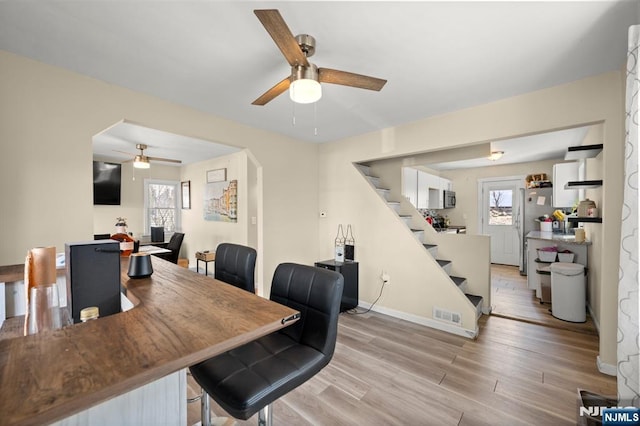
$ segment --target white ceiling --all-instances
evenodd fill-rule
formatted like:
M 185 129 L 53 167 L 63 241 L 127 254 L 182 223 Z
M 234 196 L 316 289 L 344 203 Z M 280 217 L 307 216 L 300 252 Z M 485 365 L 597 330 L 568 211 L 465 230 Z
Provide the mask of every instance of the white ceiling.
M 501 151 L 505 154 L 498 160 L 493 161 L 485 157 L 457 161 L 445 162 L 423 165 L 434 170 L 448 170 L 472 168 L 547 160 L 563 160 L 568 147 L 582 145 L 590 126 L 575 128 L 552 132 L 543 133 L 504 140 L 491 142 L 491 151 Z
M 336 140 L 540 89 L 621 68 L 625 60 L 627 27 L 639 20 L 638 1 L 444 2 L 287 2 L 205 1 L 138 1 L 60 1 L 50 2 L 0 1 L 0 48 L 28 57 L 256 127 L 280 133 L 301 140 L 319 142 Z M 323 98 L 315 105 L 293 105 L 285 93 L 265 106 L 252 106 L 252 101 L 291 72 L 285 60 L 252 11 L 257 8 L 278 8 L 294 34 L 309 33 L 317 39 L 316 55 L 311 59 L 317 65 L 389 79 L 381 93 L 327 84 L 323 84 Z
M 136 148 L 136 144 L 146 144 L 147 148 L 144 152 L 145 156 L 164 158 L 182 161 L 181 165 L 169 162 L 151 161 L 151 162 L 169 166 L 180 166 L 226 155 L 240 151 L 240 149 L 226 145 L 153 129 L 123 120 L 106 129 L 93 137 L 92 143 L 94 156 L 104 160 L 109 160 L 117 162 L 132 160 L 135 155 L 140 153 Z

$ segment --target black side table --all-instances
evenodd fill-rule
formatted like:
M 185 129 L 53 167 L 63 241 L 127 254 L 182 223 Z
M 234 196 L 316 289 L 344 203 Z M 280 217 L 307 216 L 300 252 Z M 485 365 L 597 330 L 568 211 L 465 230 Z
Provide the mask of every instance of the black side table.
M 345 262 L 340 262 L 333 260 L 325 260 L 314 263 L 316 267 L 318 267 L 335 271 L 343 275 L 344 281 L 344 286 L 343 295 L 341 301 L 341 312 L 347 310 L 356 308 L 359 302 L 358 287 L 358 262 L 353 261 Z

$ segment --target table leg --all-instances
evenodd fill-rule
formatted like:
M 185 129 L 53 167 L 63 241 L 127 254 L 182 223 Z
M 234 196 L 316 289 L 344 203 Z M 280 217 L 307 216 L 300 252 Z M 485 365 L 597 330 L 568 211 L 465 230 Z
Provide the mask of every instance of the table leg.
M 199 273 L 199 263 L 200 259 L 196 259 L 196 272 Z

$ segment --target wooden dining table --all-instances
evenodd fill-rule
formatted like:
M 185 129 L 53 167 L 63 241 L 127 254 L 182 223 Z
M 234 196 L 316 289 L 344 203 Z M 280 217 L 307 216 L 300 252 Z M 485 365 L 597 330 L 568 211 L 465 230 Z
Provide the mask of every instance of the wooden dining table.
M 0 340 L 0 425 L 35 425 L 48 424 L 150 383 L 209 358 L 292 324 L 295 310 L 152 256 L 153 275 L 147 278 L 131 279 L 127 276 L 128 260 L 121 259 L 121 281 L 128 297 L 136 305 L 132 309 L 92 321 L 68 326 L 58 330 Z

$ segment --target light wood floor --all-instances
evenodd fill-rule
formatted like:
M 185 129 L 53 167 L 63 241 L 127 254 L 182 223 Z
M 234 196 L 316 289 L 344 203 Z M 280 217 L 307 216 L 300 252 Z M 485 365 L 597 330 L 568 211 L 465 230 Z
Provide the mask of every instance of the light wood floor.
M 582 388 L 604 395 L 616 395 L 616 379 L 597 372 L 596 363 L 598 344 L 597 336 L 492 316 L 482 316 L 478 340 L 470 340 L 373 312 L 365 315 L 341 314 L 336 352 L 332 361 L 326 368 L 308 382 L 274 403 L 274 423 L 280 425 L 562 425 L 575 425 L 577 417 L 577 389 Z M 188 425 L 199 420 L 199 402 L 188 407 Z M 214 413 L 224 417 L 224 412 L 212 402 Z M 248 421 L 236 423 L 257 425 L 257 415 Z M 221 420 L 218 424 L 235 424 L 230 418 L 227 423 Z M 195 385 L 189 393 L 196 394 Z
M 535 291 L 527 288 L 527 276 L 521 276 L 517 267 L 492 264 L 491 269 L 492 280 L 491 287 L 491 296 L 492 314 L 508 318 L 512 318 L 533 323 L 590 334 L 597 334 L 592 318 L 587 314 L 587 321 L 583 323 L 573 323 L 557 319 L 549 313 L 550 303 L 541 304 L 535 296 Z

